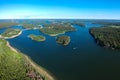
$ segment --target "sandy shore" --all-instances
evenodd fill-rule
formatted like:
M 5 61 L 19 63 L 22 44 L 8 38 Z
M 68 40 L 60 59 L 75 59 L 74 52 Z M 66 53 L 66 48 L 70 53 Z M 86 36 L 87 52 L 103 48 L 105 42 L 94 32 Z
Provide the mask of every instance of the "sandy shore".
M 32 62 L 32 58 L 31 60 L 27 55 L 23 54 L 23 55 L 26 59 L 32 66 L 36 71 L 39 71 L 37 72 L 43 76 L 44 76 L 48 79 L 46 80 L 55 80 L 55 79 L 51 74 L 50 76 L 49 72 L 42 67 L 37 64 L 33 61 Z M 12 50 L 17 53 L 19 53 L 16 49 L 11 46 L 7 40 L 7 44 L 6 45 Z
M 42 67 L 37 64 L 28 57 L 29 56 L 24 55 L 27 60 L 32 66 L 34 69 L 38 71 L 41 75 L 46 77 L 47 79 L 48 80 L 54 80 L 56 79 L 52 77 L 47 70 L 46 70 Z
M 0 38 L 4 38 L 1 36 L 0 34 Z
M 18 34 L 11 37 L 4 37 L 0 35 L 0 38 L 9 39 L 14 38 L 22 34 L 22 32 L 21 30 Z
M 18 53 L 16 49 L 10 46 L 9 42 L 7 41 L 6 45 L 13 51 L 17 53 Z
M 61 34 L 65 34 L 65 32 L 61 33 L 55 34 L 47 34 L 50 36 L 56 36 Z

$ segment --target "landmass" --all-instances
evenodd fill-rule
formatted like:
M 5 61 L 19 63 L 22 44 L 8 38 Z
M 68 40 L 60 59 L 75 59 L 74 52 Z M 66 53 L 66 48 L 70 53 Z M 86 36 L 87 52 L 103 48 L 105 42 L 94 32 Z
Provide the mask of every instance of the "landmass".
M 10 21 L 6 22 L 0 22 L 0 28 L 4 28 L 13 26 L 17 26 L 18 24 L 18 23 Z
M 10 38 L 14 38 L 18 36 L 23 32 L 19 29 L 8 28 L 7 30 L 0 35 L 0 38 L 9 39 Z
M 112 26 L 110 27 L 106 27 L 92 28 L 90 29 L 90 33 L 95 39 L 98 44 L 102 46 L 114 49 L 120 49 L 120 26 Z
M 33 28 L 37 27 L 37 25 L 25 23 L 23 23 L 22 26 L 27 29 L 35 29 Z
M 120 26 L 120 22 L 108 21 L 103 21 L 105 20 L 101 21 L 96 21 L 91 23 L 94 24 L 100 24 L 104 26 Z
M 44 68 L 40 67 L 33 62 L 29 57 L 17 51 L 9 45 L 9 44 L 6 40 L 2 39 L 0 39 L 0 80 L 55 80 Z
M 33 40 L 40 42 L 42 42 L 46 40 L 47 39 L 43 36 L 41 35 L 37 35 L 31 34 L 27 37 L 29 37 Z
M 74 21 L 70 23 L 73 25 L 77 25 L 83 27 L 85 27 L 85 24 L 81 22 L 77 21 Z
M 58 36 L 56 40 L 56 42 L 62 45 L 66 45 L 65 46 L 69 44 L 70 42 L 70 37 L 65 35 L 63 36 Z
M 56 36 L 60 34 L 64 34 L 66 32 L 73 31 L 77 30 L 73 27 L 71 27 L 71 25 L 60 24 L 56 23 L 58 24 L 45 24 L 43 28 L 40 28 L 40 31 L 45 34 L 52 36 Z

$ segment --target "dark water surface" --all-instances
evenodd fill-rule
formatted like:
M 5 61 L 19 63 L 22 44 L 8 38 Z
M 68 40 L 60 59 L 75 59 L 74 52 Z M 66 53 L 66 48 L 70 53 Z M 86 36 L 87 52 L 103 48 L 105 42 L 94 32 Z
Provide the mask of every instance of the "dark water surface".
M 100 26 L 95 24 L 94 25 L 88 22 L 86 22 L 86 28 L 82 27 L 74 25 L 74 26 L 77 30 L 78 31 L 64 33 L 67 35 L 71 37 L 71 43 L 67 46 L 62 46 L 56 43 L 55 39 L 57 38 L 55 37 L 51 37 L 40 32 L 38 31 L 40 30 L 24 30 L 23 28 L 23 33 L 19 36 L 13 39 L 10 39 L 8 40 L 13 47 L 17 49 L 31 57 L 35 62 L 45 68 L 52 73 L 53 73 L 58 80 L 120 80 L 120 51 L 118 50 L 114 50 L 106 49 L 101 47 L 96 44 L 93 38 L 89 33 L 89 28 L 95 26 Z M 46 41 L 44 42 L 40 42 L 32 41 L 30 38 L 26 37 L 30 34 L 34 34 L 38 35 L 40 34 L 45 36 L 46 37 Z M 14 28 L 16 28 L 15 26 Z

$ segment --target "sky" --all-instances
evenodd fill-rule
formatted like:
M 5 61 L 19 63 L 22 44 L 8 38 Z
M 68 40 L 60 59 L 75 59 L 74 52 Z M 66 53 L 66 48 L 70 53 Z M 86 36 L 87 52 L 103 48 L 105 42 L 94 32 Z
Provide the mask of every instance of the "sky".
M 0 0 L 0 19 L 34 19 L 32 18 L 39 19 L 120 19 L 120 0 Z

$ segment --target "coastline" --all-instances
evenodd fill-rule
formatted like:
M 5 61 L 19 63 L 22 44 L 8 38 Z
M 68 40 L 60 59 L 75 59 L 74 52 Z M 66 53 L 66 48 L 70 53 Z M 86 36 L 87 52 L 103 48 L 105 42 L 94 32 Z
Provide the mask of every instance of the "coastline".
M 47 79 L 48 80 L 56 80 L 55 77 L 50 74 L 50 72 L 49 72 L 45 69 L 37 64 L 28 56 L 20 52 L 19 52 L 14 48 L 10 45 L 8 41 L 5 42 L 7 42 L 6 45 L 12 50 L 17 53 L 21 53 L 25 58 L 32 66 L 37 72 L 38 70 L 39 75 L 40 73 L 41 75 L 46 77 Z
M 37 64 L 28 56 L 24 54 L 23 53 L 24 56 L 27 60 L 32 66 L 37 72 L 38 70 L 39 75 L 40 73 L 41 75 L 46 77 L 47 79 L 48 80 L 56 80 L 51 74 L 50 76 L 50 72 L 49 72 L 42 67 Z
M 22 32 L 21 30 L 18 34 L 10 37 L 4 37 L 1 35 L 0 34 L 0 38 L 9 39 L 14 38 L 22 34 Z
M 65 32 L 64 32 L 56 34 L 48 34 L 46 35 L 53 36 L 57 36 L 61 34 L 64 34 L 68 32 L 72 32 L 73 31 L 69 31 Z M 45 34 L 46 34 L 46 33 L 45 32 Z
M 68 32 L 74 32 L 72 31 L 64 31 L 64 32 L 56 34 L 48 34 L 46 35 L 53 36 L 57 36 L 61 34 L 64 34 Z M 76 30 L 75 29 L 75 31 L 76 31 Z

